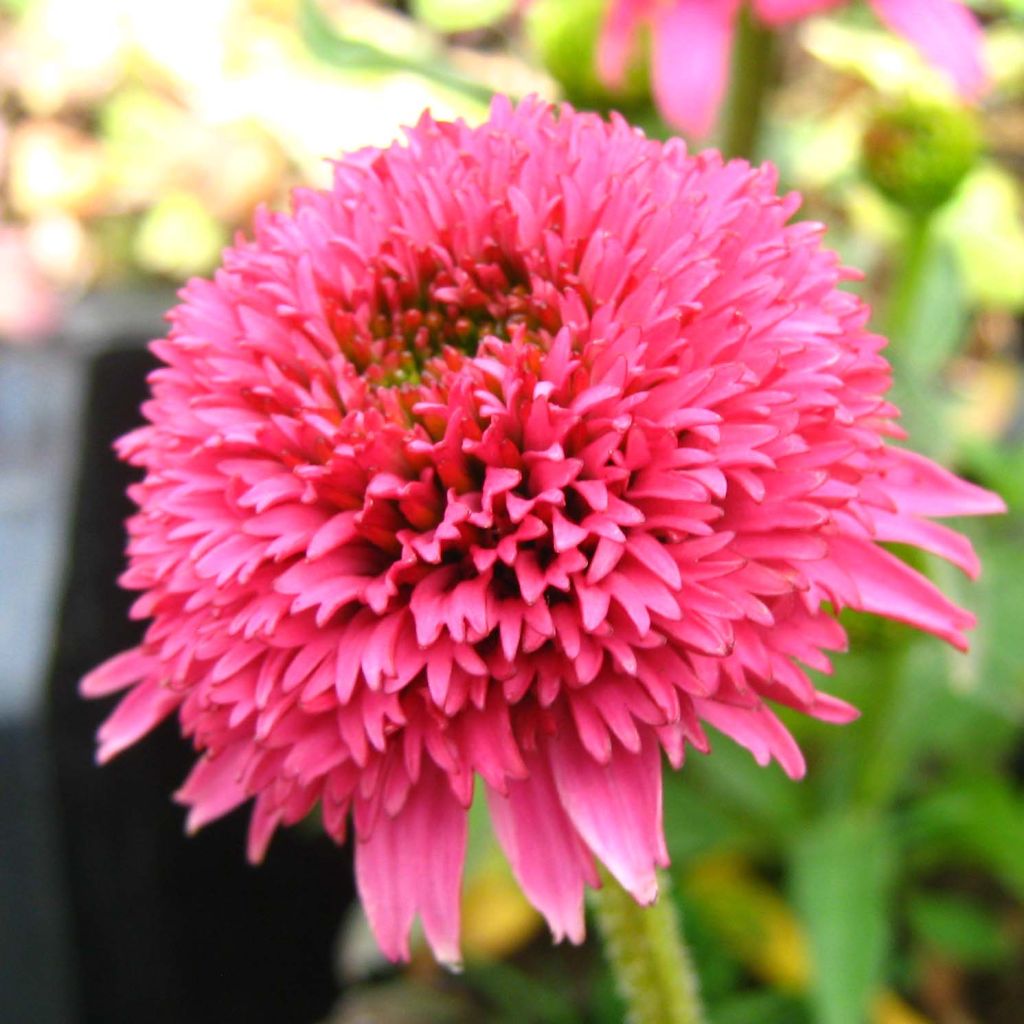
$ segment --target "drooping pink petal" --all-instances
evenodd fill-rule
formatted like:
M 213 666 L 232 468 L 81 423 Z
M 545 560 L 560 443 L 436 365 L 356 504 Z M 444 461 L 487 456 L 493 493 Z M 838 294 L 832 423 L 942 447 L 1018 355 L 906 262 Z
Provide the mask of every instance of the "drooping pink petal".
M 80 692 L 86 697 L 100 697 L 110 695 L 126 688 L 144 678 L 152 665 L 151 660 L 136 647 L 114 656 L 83 677 L 79 685 Z
M 563 732 L 557 741 L 548 744 L 548 753 L 558 793 L 569 818 L 587 845 L 626 889 L 641 903 L 651 903 L 657 896 L 656 868 L 668 863 L 662 828 L 661 772 L 659 747 L 652 737 L 646 737 L 639 752 L 634 754 L 616 745 L 607 764 L 597 763 L 571 732 Z
M 174 796 L 176 800 L 190 807 L 187 825 L 188 833 L 194 833 L 206 824 L 228 813 L 251 796 L 243 781 L 243 772 L 253 752 L 248 743 L 240 743 L 227 750 L 221 751 L 215 756 L 208 754 L 196 764 L 185 783 Z
M 637 30 L 641 21 L 650 15 L 652 8 L 652 0 L 611 0 L 598 44 L 598 70 L 603 79 L 613 87 L 621 86 L 635 42 Z
M 830 540 L 830 557 L 848 572 L 856 585 L 858 596 L 853 606 L 862 610 L 904 622 L 943 638 L 959 649 L 966 650 L 967 641 L 963 631 L 974 625 L 974 616 L 954 604 L 929 580 L 886 551 L 869 542 L 845 537 Z
M 984 37 L 981 28 L 973 14 L 958 0 L 869 0 L 879 18 L 892 30 L 914 44 L 927 61 L 947 74 L 961 96 L 969 100 L 977 97 L 987 86 L 987 75 L 983 50 Z
M 143 681 L 123 698 L 115 711 L 100 728 L 97 761 L 105 763 L 134 743 L 153 729 L 178 707 L 181 698 L 177 695 L 169 692 L 157 683 Z
M 598 880 L 590 853 L 579 837 L 562 805 L 546 759 L 535 752 L 527 761 L 529 776 L 525 781 L 509 783 L 507 796 L 488 786 L 487 794 L 492 822 L 498 839 L 527 898 L 546 918 L 556 941 L 566 937 L 574 943 L 582 943 L 584 936 L 583 896 L 585 882 L 596 887 Z
M 366 915 L 384 954 L 395 961 L 409 958 L 409 933 L 414 916 L 419 912 L 428 942 L 439 960 L 454 966 L 461 962 L 459 947 L 460 891 L 466 836 L 466 811 L 454 797 L 444 776 L 435 769 L 425 770 L 416 786 L 410 791 L 401 810 L 393 816 L 381 811 L 369 836 L 359 836 L 355 853 L 356 883 Z
M 669 122 L 695 138 L 703 138 L 709 134 L 725 92 L 728 76 L 734 25 L 740 0 L 678 0 L 659 6 L 652 19 L 652 85 L 659 109 Z
M 938 517 L 1000 514 L 1006 511 L 1005 502 L 996 494 L 960 478 L 931 460 L 914 452 L 901 448 L 892 448 L 888 453 L 888 461 L 882 481 L 883 488 L 895 503 L 900 513 L 907 515 Z
M 761 766 L 767 765 L 771 759 L 776 759 L 792 779 L 801 779 L 806 771 L 806 764 L 797 744 L 779 720 L 767 707 L 743 708 L 712 701 L 696 700 L 696 704 L 701 717 L 750 751 Z
M 883 541 L 909 544 L 942 557 L 958 567 L 971 578 L 977 578 L 980 571 L 980 563 L 971 543 L 965 536 L 943 525 L 910 516 L 878 511 L 873 513 L 876 538 Z

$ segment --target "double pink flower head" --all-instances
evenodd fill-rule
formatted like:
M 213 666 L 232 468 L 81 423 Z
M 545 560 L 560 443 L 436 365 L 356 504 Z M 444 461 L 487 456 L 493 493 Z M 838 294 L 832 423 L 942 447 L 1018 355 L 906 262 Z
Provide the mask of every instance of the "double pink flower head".
M 883 345 L 816 224 L 790 222 L 800 199 L 777 195 L 775 171 L 649 140 L 622 120 L 499 98 L 481 127 L 422 119 L 401 145 L 357 152 L 337 162 L 331 189 L 296 191 L 291 212 L 260 214 L 252 238 L 230 247 L 214 279 L 190 281 L 161 341 L 143 426 L 119 442 L 120 456 L 139 469 L 124 585 L 141 592 L 132 614 L 151 620 L 142 643 L 95 670 L 82 684 L 90 697 L 127 691 L 100 733 L 100 760 L 110 759 L 173 714 L 200 755 L 180 793 L 192 830 L 252 801 L 249 858 L 260 860 L 277 826 L 294 824 L 319 805 L 325 830 L 340 843 L 353 827 L 357 884 L 373 930 L 387 956 L 405 958 L 415 914 L 440 960 L 459 960 L 459 901 L 468 809 L 480 779 L 497 837 L 524 892 L 559 937 L 583 938 L 583 887 L 598 884 L 598 860 L 642 903 L 656 898 L 656 868 L 668 862 L 662 830 L 662 754 L 678 769 L 688 748 L 710 749 L 709 725 L 799 778 L 805 761 L 774 710 L 781 705 L 833 723 L 850 721 L 855 709 L 818 689 L 806 667 L 827 672 L 846 635 L 834 616 L 845 606 L 903 621 L 963 647 L 972 618 L 883 545 L 892 541 L 937 553 L 973 576 L 979 568 L 968 541 L 931 517 L 998 512 L 1000 500 L 901 447 Z
M 653 90 L 659 108 L 669 122 L 697 139 L 709 134 L 727 87 L 734 27 L 744 0 L 611 0 L 599 51 L 600 70 L 610 84 L 620 83 L 633 50 L 637 28 L 644 23 L 651 25 Z M 982 53 L 982 33 L 973 15 L 957 0 L 869 0 L 882 23 L 914 44 L 928 62 L 945 72 L 962 97 L 976 98 L 987 82 Z M 772 28 L 837 6 L 842 0 L 750 0 L 755 18 Z

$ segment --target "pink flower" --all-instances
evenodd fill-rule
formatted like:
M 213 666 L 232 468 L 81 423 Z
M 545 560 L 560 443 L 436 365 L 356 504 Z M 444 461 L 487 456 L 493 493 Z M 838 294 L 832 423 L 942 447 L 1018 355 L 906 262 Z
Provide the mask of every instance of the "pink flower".
M 290 213 L 261 213 L 252 239 L 228 249 L 216 278 L 188 283 L 168 336 L 151 346 L 166 365 L 152 374 L 146 425 L 120 441 L 120 456 L 141 469 L 123 584 L 141 592 L 133 615 L 152 620 L 142 644 L 99 667 L 82 684 L 90 697 L 129 690 L 100 733 L 100 761 L 110 759 L 174 712 L 202 755 L 179 793 L 192 831 L 253 798 L 249 857 L 260 860 L 277 825 L 297 822 L 319 803 L 326 831 L 341 843 L 353 818 L 357 882 L 371 924 L 386 955 L 404 958 L 416 912 L 438 957 L 456 962 L 467 808 L 481 776 L 497 835 L 525 892 L 559 937 L 583 938 L 583 885 L 597 885 L 596 857 L 642 902 L 656 898 L 655 868 L 667 861 L 661 826 L 661 750 L 677 768 L 688 745 L 707 751 L 706 722 L 799 778 L 805 762 L 772 708 L 778 704 L 841 723 L 856 711 L 816 688 L 802 666 L 825 670 L 846 639 L 833 614 L 845 605 L 904 621 L 963 647 L 972 618 L 879 543 L 896 541 L 939 553 L 973 576 L 979 568 L 967 540 L 929 517 L 999 511 L 1000 499 L 899 447 L 881 338 L 866 331 L 867 313 L 812 223 L 787 224 L 800 200 L 776 195 L 775 171 L 651 141 L 629 126 L 530 100 L 515 108 L 500 98 L 480 128 L 422 118 L 403 145 L 361 151 L 338 162 L 330 191 L 297 190 Z
M 612 0 L 599 49 L 599 70 L 612 86 L 622 81 L 639 24 L 649 22 L 652 30 L 652 78 L 656 102 L 669 123 L 698 138 L 709 134 L 727 85 L 734 24 L 743 0 Z M 877 15 L 890 29 L 911 41 L 928 61 L 947 74 L 961 95 L 973 99 L 987 84 L 982 51 L 982 32 L 973 15 L 957 0 L 869 0 Z M 840 0 L 751 0 L 756 16 L 767 25 L 776 26 L 835 7 Z

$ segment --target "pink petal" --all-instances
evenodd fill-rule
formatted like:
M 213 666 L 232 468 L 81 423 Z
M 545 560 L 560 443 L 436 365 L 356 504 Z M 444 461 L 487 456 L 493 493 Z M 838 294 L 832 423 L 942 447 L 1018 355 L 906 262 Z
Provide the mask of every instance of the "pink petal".
M 765 766 L 774 758 L 791 778 L 798 779 L 804 777 L 806 766 L 801 752 L 795 741 L 772 711 L 763 705 L 755 708 L 741 708 L 710 700 L 694 699 L 699 717 L 749 750 L 760 765 Z M 833 706 L 829 703 L 822 706 L 824 711 Z
M 927 516 L 949 516 L 998 514 L 1006 511 L 1005 503 L 998 495 L 966 481 L 921 455 L 905 449 L 892 448 L 888 453 L 892 466 L 883 477 L 881 483 L 902 513 Z
M 961 569 L 973 580 L 980 574 L 980 563 L 969 540 L 963 535 L 943 525 L 906 515 L 875 511 L 872 515 L 874 522 L 876 538 L 883 541 L 910 544 L 944 558 Z
M 598 47 L 598 66 L 601 77 L 612 87 L 621 85 L 633 47 L 636 31 L 640 21 L 649 15 L 651 6 L 650 0 L 612 0 L 605 21 Z
M 182 786 L 175 795 L 175 800 L 190 807 L 187 823 L 187 830 L 191 835 L 208 823 L 228 813 L 243 802 L 251 795 L 241 782 L 243 771 L 253 753 L 252 745 L 247 742 L 242 742 L 213 756 L 208 753 L 197 763 Z
M 909 40 L 930 63 L 947 73 L 963 98 L 974 98 L 984 90 L 987 84 L 987 73 L 984 65 L 983 34 L 975 17 L 957 0 L 870 0 L 878 17 L 893 31 Z
M 661 6 L 654 18 L 652 52 L 653 89 L 659 109 L 668 121 L 694 137 L 705 137 L 712 127 L 727 85 L 734 20 L 739 7 L 739 0 L 679 0 L 675 3 Z
M 832 560 L 842 566 L 854 580 L 858 591 L 858 600 L 851 603 L 853 607 L 910 624 L 940 637 L 963 651 L 968 647 L 963 630 L 974 625 L 974 617 L 948 600 L 929 580 L 874 543 L 845 537 L 829 538 Z
M 625 888 L 641 903 L 650 904 L 657 896 L 656 867 L 669 863 L 662 829 L 661 770 L 659 747 L 653 736 L 645 735 L 639 753 L 634 754 L 616 746 L 608 764 L 600 764 L 591 757 L 576 737 L 574 728 L 564 730 L 549 743 L 548 752 L 556 786 L 567 814 L 581 837 Z
M 360 835 L 354 854 L 357 886 L 369 923 L 385 955 L 394 960 L 409 959 L 408 937 L 414 915 L 419 911 L 428 941 L 439 961 L 456 966 L 461 960 L 459 949 L 460 891 L 466 836 L 466 812 L 453 795 L 444 775 L 425 764 L 418 784 L 412 789 L 401 810 L 392 817 L 381 811 L 369 836 Z
M 136 686 L 120 703 L 114 712 L 104 723 L 98 732 L 99 746 L 97 758 L 100 763 L 105 763 L 153 729 L 179 705 L 181 699 L 178 694 L 172 693 L 154 682 L 143 682 Z
M 509 783 L 507 797 L 488 786 L 487 797 L 495 833 L 527 898 L 546 917 L 556 942 L 567 936 L 573 943 L 582 943 L 584 936 L 583 889 L 585 882 L 596 887 L 599 883 L 591 855 L 563 810 L 546 758 L 534 752 L 527 760 L 529 776 L 525 781 Z
M 816 694 L 808 713 L 819 720 L 834 724 L 847 724 L 857 719 L 860 715 L 860 710 L 834 696 L 820 692 Z
M 100 697 L 109 695 L 124 689 L 145 677 L 153 663 L 151 658 L 143 654 L 139 648 L 133 648 L 111 658 L 85 676 L 79 684 L 81 695 L 88 697 Z

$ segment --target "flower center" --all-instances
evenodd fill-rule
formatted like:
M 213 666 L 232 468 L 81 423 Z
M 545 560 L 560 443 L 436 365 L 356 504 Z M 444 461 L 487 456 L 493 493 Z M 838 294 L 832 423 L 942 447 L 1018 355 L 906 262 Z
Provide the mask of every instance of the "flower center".
M 326 316 L 342 353 L 371 388 L 416 387 L 429 381 L 439 381 L 446 371 L 458 369 L 466 358 L 474 356 L 485 337 L 509 340 L 520 335 L 543 344 L 560 325 L 557 311 L 532 296 L 525 267 L 495 244 L 487 247 L 479 258 L 465 257 L 458 260 L 442 246 L 418 247 L 388 245 L 375 257 L 363 280 L 347 299 L 325 298 Z

